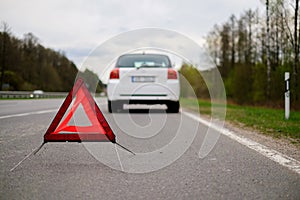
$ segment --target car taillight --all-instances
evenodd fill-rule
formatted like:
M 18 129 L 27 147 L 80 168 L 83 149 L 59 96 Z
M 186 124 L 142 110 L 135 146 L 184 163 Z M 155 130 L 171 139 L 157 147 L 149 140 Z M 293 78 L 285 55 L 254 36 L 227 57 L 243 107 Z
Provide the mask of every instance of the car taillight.
M 168 79 L 177 79 L 177 72 L 173 69 L 168 69 Z
M 114 69 L 110 72 L 110 79 L 119 79 L 119 68 L 116 68 Z

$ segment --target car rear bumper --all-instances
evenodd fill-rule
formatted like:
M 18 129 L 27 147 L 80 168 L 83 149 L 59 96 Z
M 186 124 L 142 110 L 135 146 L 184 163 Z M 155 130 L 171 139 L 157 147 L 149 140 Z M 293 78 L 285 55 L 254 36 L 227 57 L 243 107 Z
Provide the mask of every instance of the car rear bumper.
M 131 88 L 125 85 L 121 85 L 116 82 L 111 82 L 109 83 L 107 88 L 108 96 L 108 100 L 113 101 L 120 100 L 145 101 L 149 100 L 150 101 L 179 101 L 179 82 L 177 81 L 170 81 L 166 84 L 142 84 L 137 87 L 133 88 Z

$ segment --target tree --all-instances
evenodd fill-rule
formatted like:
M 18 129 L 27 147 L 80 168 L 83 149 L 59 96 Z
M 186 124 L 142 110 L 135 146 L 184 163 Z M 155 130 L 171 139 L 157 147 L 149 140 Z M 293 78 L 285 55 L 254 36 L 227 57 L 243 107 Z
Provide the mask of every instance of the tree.
M 220 40 L 219 33 L 220 31 L 218 26 L 216 24 L 213 28 L 213 30 L 209 32 L 209 33 L 206 37 L 206 41 L 208 54 L 212 57 L 212 61 L 214 62 L 215 66 L 219 66 L 220 64 L 219 60 L 220 56 Z
M 254 63 L 253 50 L 254 49 L 253 44 L 253 40 L 252 36 L 253 32 L 252 28 L 255 20 L 255 12 L 250 9 L 245 12 L 245 17 L 244 15 L 246 25 L 248 26 L 247 34 L 246 45 L 246 49 L 245 60 L 246 64 L 250 64 Z
M 39 43 L 39 39 L 34 34 L 30 33 L 24 34 L 24 39 L 19 39 L 11 35 L 7 24 L 3 22 L 0 34 L 0 84 L 1 89 L 4 84 L 5 84 L 7 90 L 31 90 L 40 89 L 46 91 L 69 91 L 72 87 L 78 71 L 74 63 L 69 60 L 62 52 L 58 52 L 48 48 L 46 48 Z
M 300 81 L 298 77 L 300 45 L 299 12 L 299 0 L 262 0 L 266 8 L 265 13 L 261 16 L 258 11 L 248 10 L 241 14 L 241 16 L 236 18 L 232 15 L 228 20 L 222 24 L 215 25 L 213 29 L 206 38 L 207 38 L 208 49 L 212 56 L 214 61 L 220 61 L 218 66 L 225 84 L 227 95 L 234 101 L 240 103 L 263 103 L 269 105 L 279 105 L 282 100 L 282 93 L 284 92 L 283 77 L 284 72 L 288 71 L 292 72 L 292 86 L 291 88 L 293 99 L 292 103 L 299 108 L 300 102 L 298 102 L 300 94 L 298 87 Z
M 220 62 L 221 66 L 221 73 L 226 77 L 228 73 L 229 69 L 231 65 L 231 61 L 230 57 L 232 54 L 230 44 L 231 39 L 230 38 L 231 34 L 230 31 L 230 25 L 227 23 L 225 23 L 222 28 L 221 33 L 220 31 L 221 41 L 221 57 Z
M 290 42 L 292 51 L 288 52 L 293 54 L 292 75 L 292 94 L 293 92 L 292 99 L 295 102 L 299 101 L 298 100 L 299 93 L 298 84 L 298 77 L 299 59 L 299 55 L 300 51 L 299 47 L 300 31 L 298 24 L 299 14 L 299 0 L 295 0 L 293 5 L 291 6 L 294 14 L 293 17 L 290 17 L 289 14 L 290 9 L 285 5 L 284 0 L 282 0 L 281 5 L 281 6 L 284 11 L 284 18 L 285 26 L 287 30 L 287 34 L 286 32 L 287 37 Z M 293 23 L 291 23 L 291 19 L 293 19 Z
M 2 48 L 1 53 L 2 53 L 1 58 L 2 56 L 1 63 L 1 77 L 0 86 L 1 86 L 0 90 L 4 89 L 3 88 L 4 81 L 5 71 L 7 67 L 6 68 L 7 47 L 7 43 L 9 38 L 10 30 L 10 29 L 7 23 L 6 22 L 2 22 L 2 27 L 1 40 L 2 40 L 1 45 Z
M 198 69 L 191 65 L 186 63 L 183 63 L 180 70 L 180 74 L 183 75 L 180 77 L 181 79 L 181 96 L 186 97 L 194 97 L 195 94 L 198 98 L 209 98 L 209 92 L 206 83 L 198 70 Z M 182 80 L 184 77 L 185 79 L 186 80 Z
M 79 77 L 83 78 L 85 81 L 86 85 L 90 92 L 101 92 L 103 89 L 103 85 L 99 78 L 97 74 L 96 74 L 92 71 L 86 68 L 84 72 L 79 72 Z
M 236 21 L 236 17 L 233 15 L 232 14 L 230 18 L 231 30 L 231 68 L 233 68 L 235 64 L 235 45 L 236 47 L 235 42 L 235 34 L 236 30 L 234 29 L 236 29 L 235 25 Z
M 245 62 L 246 60 L 245 55 L 247 44 L 247 31 L 245 25 L 245 19 L 246 18 L 242 17 L 238 20 L 238 33 L 237 37 L 238 37 L 237 47 L 238 63 L 240 64 Z
M 266 38 L 266 47 L 267 59 L 266 57 L 267 65 L 267 96 L 270 96 L 270 92 L 271 74 L 270 55 L 270 27 L 269 23 L 270 19 L 269 12 L 269 0 L 266 0 L 265 4 L 266 6 Z
M 298 88 L 298 84 L 297 78 L 298 80 L 297 73 L 298 75 L 299 57 L 299 48 L 298 33 L 299 35 L 298 28 L 298 16 L 299 4 L 299 0 L 295 0 L 294 19 L 294 55 L 295 53 L 294 58 L 293 72 L 294 82 L 294 89 L 296 92 Z M 297 102 L 298 98 L 298 94 L 299 93 L 295 92 L 295 99 Z

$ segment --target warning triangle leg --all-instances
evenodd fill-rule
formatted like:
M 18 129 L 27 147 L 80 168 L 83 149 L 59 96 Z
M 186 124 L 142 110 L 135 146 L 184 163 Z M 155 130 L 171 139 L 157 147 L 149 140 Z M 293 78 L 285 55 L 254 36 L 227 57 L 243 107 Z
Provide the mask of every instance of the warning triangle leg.
M 133 154 L 133 155 L 137 155 L 135 153 L 127 148 L 116 142 L 115 144 L 116 144 L 125 150 Z

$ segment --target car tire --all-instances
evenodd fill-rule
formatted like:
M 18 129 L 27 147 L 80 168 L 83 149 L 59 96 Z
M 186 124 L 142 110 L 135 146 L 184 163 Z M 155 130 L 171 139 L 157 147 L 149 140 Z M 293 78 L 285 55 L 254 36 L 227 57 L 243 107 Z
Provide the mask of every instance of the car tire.
M 111 113 L 115 112 L 119 112 L 123 110 L 123 103 L 119 101 L 108 101 L 108 111 Z
M 111 102 L 112 101 L 108 100 L 108 112 L 111 113 L 112 113 L 112 107 Z
M 179 111 L 180 105 L 179 101 L 169 101 L 171 102 L 167 103 L 167 113 L 178 113 Z

